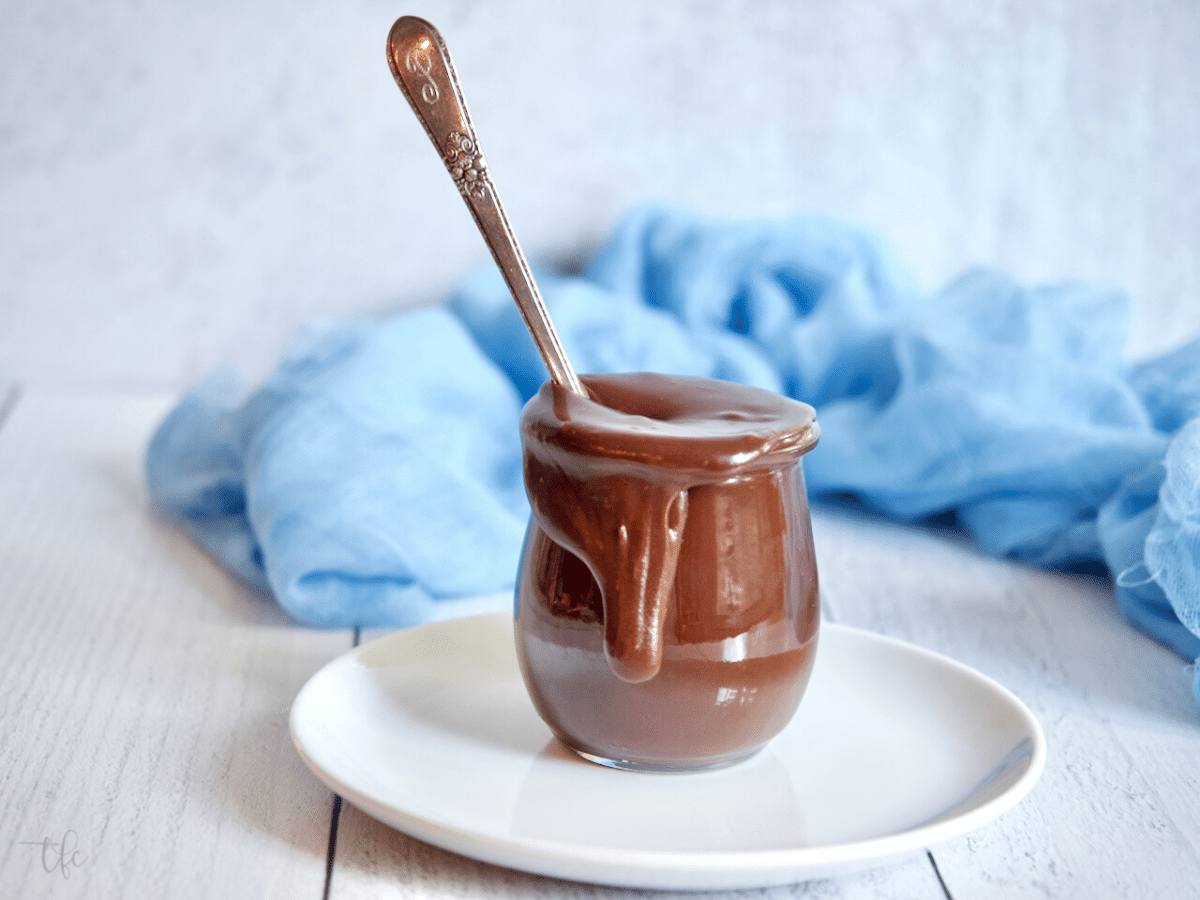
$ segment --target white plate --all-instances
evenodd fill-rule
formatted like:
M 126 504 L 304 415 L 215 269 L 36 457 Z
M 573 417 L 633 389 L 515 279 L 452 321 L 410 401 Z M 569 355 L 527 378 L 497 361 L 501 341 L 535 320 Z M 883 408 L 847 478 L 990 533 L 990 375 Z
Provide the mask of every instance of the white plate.
M 902 857 L 976 828 L 1013 806 L 1031 789 L 1043 768 L 1046 743 L 1030 711 L 1003 687 L 959 663 L 907 644 L 843 626 L 823 624 L 816 667 L 801 708 L 789 726 L 756 757 L 727 769 L 704 774 L 658 775 L 617 771 L 579 760 L 554 739 L 527 699 L 513 649 L 511 617 L 501 614 L 446 622 L 391 634 L 336 659 L 315 675 L 298 694 L 290 715 L 293 740 L 306 765 L 329 787 L 373 817 L 429 843 L 495 864 L 565 879 L 631 887 L 701 890 L 758 887 L 832 875 Z

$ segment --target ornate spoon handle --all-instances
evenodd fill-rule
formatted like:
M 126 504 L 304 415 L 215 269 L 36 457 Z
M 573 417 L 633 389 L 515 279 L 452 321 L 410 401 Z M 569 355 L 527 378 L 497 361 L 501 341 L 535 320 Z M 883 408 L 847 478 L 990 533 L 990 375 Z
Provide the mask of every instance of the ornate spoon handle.
M 479 147 L 449 51 L 437 30 L 421 18 L 406 15 L 395 22 L 387 39 L 388 59 L 394 78 L 440 154 L 474 218 L 512 294 L 553 380 L 583 397 L 588 394 L 571 367 L 527 263 L 509 223 Z

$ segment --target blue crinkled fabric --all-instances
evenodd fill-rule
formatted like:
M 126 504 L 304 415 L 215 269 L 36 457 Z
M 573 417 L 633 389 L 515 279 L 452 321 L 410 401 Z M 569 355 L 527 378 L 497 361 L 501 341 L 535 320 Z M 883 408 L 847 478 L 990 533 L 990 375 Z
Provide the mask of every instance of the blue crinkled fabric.
M 805 461 L 810 494 L 849 496 L 904 521 L 951 513 L 985 552 L 1039 566 L 1105 565 L 1130 621 L 1188 658 L 1200 657 L 1200 341 L 1131 368 L 1122 357 L 1129 310 L 1122 292 L 1086 285 L 1026 287 L 997 272 L 971 271 L 932 296 L 919 292 L 872 236 L 825 219 L 716 223 L 671 210 L 644 209 L 630 215 L 579 277 L 541 276 L 539 285 L 578 372 L 655 371 L 734 380 L 783 392 L 817 406 L 823 439 Z M 477 610 L 479 597 L 511 587 L 528 514 L 521 478 L 518 411 L 546 377 L 542 364 L 499 275 L 492 270 L 467 280 L 448 304 L 373 323 L 319 323 L 307 329 L 267 383 L 245 399 L 227 379 L 215 377 L 184 397 L 156 431 L 146 457 L 151 494 L 201 545 L 242 579 L 268 591 L 301 623 L 332 627 L 415 624 Z

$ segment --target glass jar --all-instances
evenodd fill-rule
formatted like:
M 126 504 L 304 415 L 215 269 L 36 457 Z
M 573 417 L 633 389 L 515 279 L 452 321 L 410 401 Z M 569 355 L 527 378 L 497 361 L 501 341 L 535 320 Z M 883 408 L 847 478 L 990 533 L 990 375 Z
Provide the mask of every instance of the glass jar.
M 521 420 L 525 475 L 533 512 L 521 558 L 516 597 L 516 645 L 523 678 L 538 713 L 563 743 L 589 760 L 619 768 L 654 771 L 695 771 L 727 765 L 754 754 L 788 723 L 800 702 L 815 660 L 820 612 L 818 583 L 801 459 L 820 434 L 811 407 L 769 392 L 719 381 L 642 374 L 585 377 L 592 401 L 548 383 L 527 405 Z

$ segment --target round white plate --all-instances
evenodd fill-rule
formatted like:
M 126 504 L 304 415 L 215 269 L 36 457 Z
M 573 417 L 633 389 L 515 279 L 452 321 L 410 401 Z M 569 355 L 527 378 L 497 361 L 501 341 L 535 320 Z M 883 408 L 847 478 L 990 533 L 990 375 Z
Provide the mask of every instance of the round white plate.
M 831 875 L 901 857 L 974 829 L 1013 806 L 1031 789 L 1043 768 L 1046 742 L 1030 710 L 1000 685 L 959 663 L 910 645 L 847 627 L 824 623 L 811 684 L 792 723 L 758 755 L 731 768 L 703 774 L 656 775 L 612 770 L 578 759 L 554 739 L 527 699 L 514 654 L 511 616 L 497 614 L 435 624 L 393 634 L 352 651 L 323 668 L 301 690 L 290 713 L 293 740 L 306 765 L 329 787 L 375 818 L 431 844 L 499 865 L 566 879 L 631 887 L 702 890 L 757 887 Z

